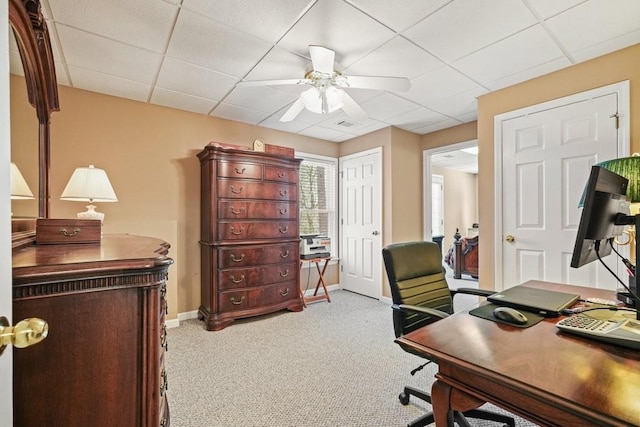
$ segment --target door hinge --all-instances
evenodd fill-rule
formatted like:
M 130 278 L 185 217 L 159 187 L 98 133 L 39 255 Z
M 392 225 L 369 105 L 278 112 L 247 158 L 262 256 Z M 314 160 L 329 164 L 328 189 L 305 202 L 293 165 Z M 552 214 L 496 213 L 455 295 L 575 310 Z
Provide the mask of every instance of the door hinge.
M 616 111 L 616 113 L 610 116 L 610 118 L 615 118 L 615 128 L 618 129 L 619 129 L 619 121 L 620 117 L 618 113 Z

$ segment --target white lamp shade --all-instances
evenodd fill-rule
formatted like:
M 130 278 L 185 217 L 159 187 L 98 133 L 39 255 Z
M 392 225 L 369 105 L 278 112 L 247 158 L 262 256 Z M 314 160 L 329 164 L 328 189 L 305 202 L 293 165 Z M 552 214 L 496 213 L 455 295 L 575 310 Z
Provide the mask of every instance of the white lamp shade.
M 12 162 L 10 172 L 10 191 L 12 199 L 33 199 L 34 196 L 29 187 L 26 181 L 15 163 Z
M 327 113 L 331 113 L 337 110 L 343 106 L 342 97 L 344 92 L 340 89 L 330 86 L 325 89 L 324 94 L 328 111 L 322 111 L 323 96 L 322 92 L 317 88 L 313 87 L 305 91 L 301 95 L 301 99 L 306 108 L 310 111 L 318 114 Z
M 106 173 L 103 169 L 95 168 L 92 164 L 88 167 L 82 167 L 76 168 L 60 197 L 61 200 L 76 201 L 103 202 L 117 202 L 117 198 Z

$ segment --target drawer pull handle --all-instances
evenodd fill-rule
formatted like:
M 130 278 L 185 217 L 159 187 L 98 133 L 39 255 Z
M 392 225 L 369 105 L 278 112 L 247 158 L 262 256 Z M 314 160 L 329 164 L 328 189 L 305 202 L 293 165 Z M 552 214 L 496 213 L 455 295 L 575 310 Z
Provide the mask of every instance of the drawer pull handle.
M 246 168 L 243 167 L 241 170 L 237 167 L 236 166 L 235 170 L 237 174 L 243 174 L 246 169 Z
M 60 228 L 59 230 L 62 235 L 69 237 L 74 236 L 81 232 L 81 229 L 77 227 L 75 227 L 71 233 L 66 230 L 68 229 L 64 228 Z
M 287 190 L 280 190 L 280 192 L 279 192 L 281 196 L 285 196 L 289 193 L 288 192 Z
M 287 277 L 289 274 L 289 269 L 287 269 L 283 272 L 279 272 L 279 275 L 282 277 Z
M 244 212 L 244 207 L 242 207 L 238 210 L 236 211 L 233 206 L 230 207 L 232 214 L 237 215 L 238 215 Z
M 283 252 L 282 251 L 280 255 L 281 257 L 282 258 L 287 258 L 289 255 L 289 251 L 287 250 Z
M 233 262 L 240 262 L 244 260 L 245 256 L 245 253 L 241 254 L 240 258 L 236 258 L 234 254 L 230 254 L 230 257 Z
M 241 187 L 238 189 L 237 190 L 234 186 L 230 186 L 230 188 L 231 192 L 235 194 L 239 194 L 243 191 L 243 187 Z
M 287 289 L 284 291 L 280 291 L 281 296 L 285 297 L 286 296 L 289 294 L 289 288 L 285 288 Z
M 230 230 L 231 234 L 236 235 L 240 235 L 244 232 L 244 228 L 242 227 L 240 227 L 239 231 L 235 231 L 234 227 L 231 227 Z
M 238 305 L 242 304 L 245 298 L 243 295 L 239 301 L 232 297 L 230 299 L 233 305 Z
M 230 278 L 232 282 L 236 284 L 241 283 L 245 280 L 245 276 L 243 273 L 237 281 L 235 277 L 236 276 L 231 275 Z
M 284 172 L 279 171 L 278 170 L 277 175 L 279 178 L 283 178 L 285 176 Z
M 283 226 L 279 226 L 279 232 L 282 234 L 284 234 L 288 232 L 288 226 L 282 227 Z
M 286 208 L 281 208 L 279 212 L 280 212 L 281 215 L 285 215 L 288 211 L 288 209 Z

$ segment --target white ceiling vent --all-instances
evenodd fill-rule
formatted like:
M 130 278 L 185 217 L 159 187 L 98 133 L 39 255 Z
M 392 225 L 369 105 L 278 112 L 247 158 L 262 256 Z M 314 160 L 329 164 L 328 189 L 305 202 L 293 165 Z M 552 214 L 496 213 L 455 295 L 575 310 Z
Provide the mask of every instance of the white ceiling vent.
M 342 120 L 342 121 L 335 123 L 339 126 L 348 127 L 354 126 L 355 124 L 354 122 L 350 122 L 346 120 Z

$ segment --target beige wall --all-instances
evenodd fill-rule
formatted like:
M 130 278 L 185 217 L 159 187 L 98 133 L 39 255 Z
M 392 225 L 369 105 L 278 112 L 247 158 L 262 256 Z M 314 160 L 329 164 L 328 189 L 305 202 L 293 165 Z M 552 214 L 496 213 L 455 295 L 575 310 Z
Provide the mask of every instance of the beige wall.
M 200 186 L 199 163 L 196 155 L 210 140 L 249 146 L 257 137 L 271 144 L 288 146 L 304 152 L 338 158 L 338 144 L 317 139 L 104 95 L 59 85 L 61 110 L 52 114 L 51 142 L 51 217 L 70 218 L 85 208 L 82 203 L 60 201 L 59 196 L 76 166 L 92 164 L 106 170 L 119 200 L 117 203 L 97 203 L 98 210 L 106 214 L 104 229 L 105 233 L 124 232 L 162 238 L 171 244 L 170 256 L 176 261 L 170 269 L 168 292 L 169 319 L 175 318 L 179 312 L 188 312 L 197 309 L 200 303 L 200 250 L 199 246 L 200 212 Z M 22 147 L 28 146 L 24 141 L 33 138 L 33 121 L 29 119 L 35 112 L 26 100 L 24 79 L 11 75 L 12 107 L 12 139 Z M 34 177 L 29 181 L 35 191 L 37 175 L 25 168 L 25 175 Z M 330 283 L 337 283 L 337 269 L 329 274 Z M 25 156 L 14 149 L 15 157 Z M 36 155 L 35 150 L 26 157 Z
M 420 147 L 420 136 L 400 129 L 391 127 L 387 128 L 344 142 L 340 144 L 340 156 L 345 156 L 378 147 L 382 147 L 383 153 L 383 221 L 382 245 L 398 242 L 422 239 L 422 151 Z M 390 293 L 386 273 L 382 270 L 383 284 L 382 295 L 389 297 Z
M 625 80 L 630 80 L 631 142 L 631 152 L 640 151 L 640 120 L 638 114 L 640 110 L 640 43 L 628 48 L 513 86 L 481 96 L 478 101 L 479 189 L 479 197 L 483 202 L 478 210 L 482 235 L 488 237 L 483 240 L 479 263 L 480 281 L 482 288 L 494 282 L 494 243 L 491 237 L 495 235 L 494 224 L 494 190 L 494 116 L 510 111 Z

